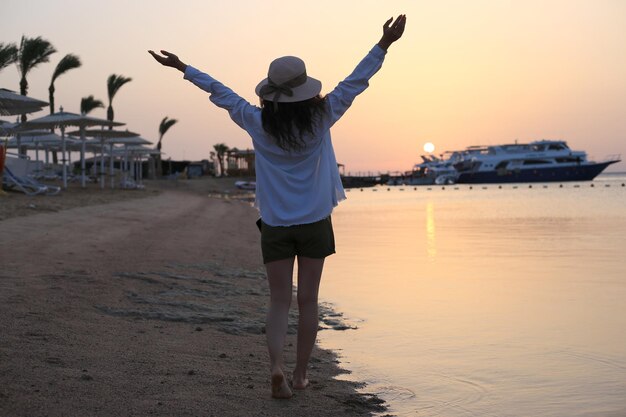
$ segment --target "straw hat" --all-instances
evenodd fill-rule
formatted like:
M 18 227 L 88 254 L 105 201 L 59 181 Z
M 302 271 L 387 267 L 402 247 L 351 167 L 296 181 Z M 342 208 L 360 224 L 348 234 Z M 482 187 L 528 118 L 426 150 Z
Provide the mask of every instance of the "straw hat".
M 318 95 L 321 91 L 321 82 L 307 75 L 304 61 L 299 58 L 292 56 L 286 56 L 273 60 L 269 67 L 268 77 L 258 84 L 255 91 L 258 96 L 265 100 L 273 101 L 274 103 L 281 102 L 287 103 L 308 100 Z

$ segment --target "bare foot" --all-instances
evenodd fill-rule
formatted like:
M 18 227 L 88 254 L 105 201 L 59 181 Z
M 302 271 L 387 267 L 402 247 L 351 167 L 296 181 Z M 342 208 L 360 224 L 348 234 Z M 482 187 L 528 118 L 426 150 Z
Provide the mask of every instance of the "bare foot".
M 301 379 L 296 379 L 294 376 L 293 383 L 293 388 L 296 390 L 303 390 L 307 388 L 309 384 L 309 380 L 307 378 Z
M 279 399 L 288 399 L 292 397 L 292 392 L 282 372 L 272 374 L 271 379 L 271 383 L 272 397 Z
M 298 368 L 294 369 L 292 385 L 294 389 L 299 390 L 303 390 L 309 385 L 309 381 L 306 377 L 306 372 L 301 372 Z

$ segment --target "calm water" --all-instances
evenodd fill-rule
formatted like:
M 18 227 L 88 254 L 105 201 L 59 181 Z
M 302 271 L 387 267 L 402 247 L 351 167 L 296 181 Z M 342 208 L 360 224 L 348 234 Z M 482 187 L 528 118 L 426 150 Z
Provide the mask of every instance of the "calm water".
M 544 416 L 575 417 L 626 416 L 626 195 L 626 175 L 605 175 L 590 183 L 549 184 L 486 186 L 470 186 L 405 187 L 352 190 L 333 215 L 339 254 L 328 258 L 320 296 L 331 303 L 359 328 L 344 332 L 320 332 L 321 345 L 339 351 L 343 365 L 354 372 L 346 378 L 368 382 L 367 392 L 375 392 L 391 404 L 390 413 L 400 416 L 464 416 L 525 417 Z

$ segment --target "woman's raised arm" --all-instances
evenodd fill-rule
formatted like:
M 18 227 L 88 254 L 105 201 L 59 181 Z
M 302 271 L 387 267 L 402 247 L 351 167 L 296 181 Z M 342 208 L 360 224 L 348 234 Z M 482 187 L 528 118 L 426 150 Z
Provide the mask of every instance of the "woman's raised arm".
M 395 21 L 391 17 L 383 26 L 383 35 L 377 45 L 386 51 L 391 44 L 399 39 L 402 35 L 404 31 L 406 23 L 406 15 L 402 14 L 397 17 Z
M 164 50 L 160 51 L 163 56 L 159 55 L 150 49 L 148 52 L 153 56 L 156 61 L 165 66 L 171 67 L 179 70 L 184 73 L 187 65 L 182 62 L 178 57 L 178 56 L 174 54 Z

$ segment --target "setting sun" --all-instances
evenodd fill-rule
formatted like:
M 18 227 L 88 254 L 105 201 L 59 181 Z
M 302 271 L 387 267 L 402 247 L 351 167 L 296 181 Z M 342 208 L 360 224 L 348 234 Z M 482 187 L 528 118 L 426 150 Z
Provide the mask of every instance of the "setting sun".
M 426 143 L 425 143 L 423 147 L 424 151 L 428 153 L 432 153 L 435 149 L 434 143 L 428 142 Z

